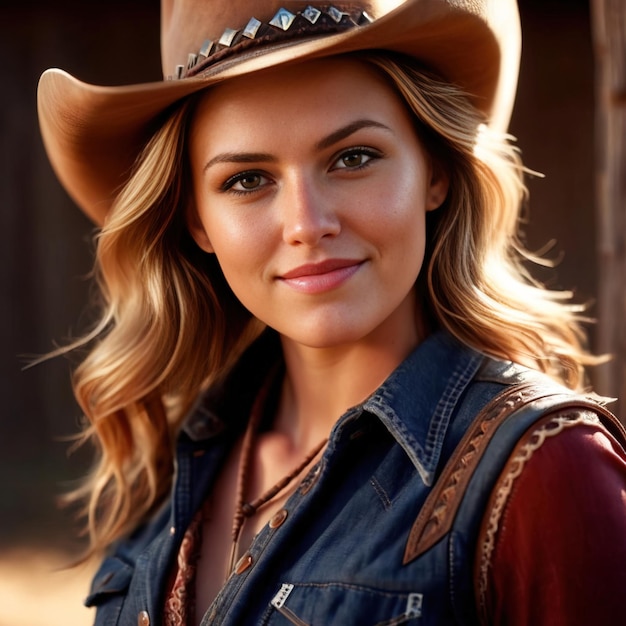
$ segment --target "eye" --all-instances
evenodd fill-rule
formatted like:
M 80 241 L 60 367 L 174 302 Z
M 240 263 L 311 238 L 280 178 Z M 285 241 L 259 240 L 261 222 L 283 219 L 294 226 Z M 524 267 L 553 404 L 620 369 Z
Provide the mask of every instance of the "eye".
M 269 183 L 269 179 L 264 175 L 258 172 L 252 171 L 248 171 L 244 172 L 241 172 L 227 179 L 221 187 L 221 191 L 228 191 L 243 194 L 253 192 L 261 188 Z
M 332 169 L 348 169 L 357 170 L 363 168 L 373 159 L 380 158 L 381 154 L 372 149 L 360 147 L 361 148 L 352 148 L 340 154 L 333 164 Z

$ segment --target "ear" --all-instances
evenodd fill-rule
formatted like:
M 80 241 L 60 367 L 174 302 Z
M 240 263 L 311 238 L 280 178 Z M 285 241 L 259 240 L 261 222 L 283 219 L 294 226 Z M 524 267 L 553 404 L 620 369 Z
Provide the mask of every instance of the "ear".
M 185 217 L 188 230 L 190 234 L 198 246 L 204 251 L 208 253 L 214 253 L 213 247 L 200 218 L 194 203 L 189 203 L 189 204 L 185 212 Z
M 430 178 L 426 201 L 426 210 L 431 211 L 440 207 L 446 199 L 449 188 L 449 173 L 436 161 L 432 159 L 430 166 Z

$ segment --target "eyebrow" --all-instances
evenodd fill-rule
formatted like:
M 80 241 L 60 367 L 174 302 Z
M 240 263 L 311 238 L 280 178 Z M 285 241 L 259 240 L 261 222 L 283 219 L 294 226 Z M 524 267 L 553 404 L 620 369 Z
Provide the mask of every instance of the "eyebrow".
M 391 131 L 391 129 L 382 123 L 367 119 L 361 119 L 350 123 L 334 131 L 319 141 L 314 146 L 316 150 L 322 150 L 328 148 L 358 131 L 365 128 L 376 128 Z M 277 158 L 273 154 L 265 153 L 227 152 L 218 154 L 207 162 L 203 169 L 204 173 L 213 165 L 221 163 L 241 163 L 276 162 Z
M 318 150 L 325 149 L 348 137 L 359 130 L 366 128 L 378 128 L 388 131 L 392 130 L 382 123 L 367 119 L 360 119 L 338 129 L 319 141 L 314 147 Z
M 205 172 L 212 166 L 219 163 L 244 163 L 267 162 L 276 162 L 276 157 L 267 153 L 250 153 L 229 152 L 218 154 L 207 162 L 203 169 Z

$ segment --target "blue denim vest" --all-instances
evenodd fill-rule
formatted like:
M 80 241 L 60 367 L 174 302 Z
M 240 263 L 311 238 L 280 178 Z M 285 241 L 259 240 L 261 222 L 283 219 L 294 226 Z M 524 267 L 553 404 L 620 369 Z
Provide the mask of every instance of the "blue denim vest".
M 436 480 L 477 413 L 501 391 L 528 373 L 517 365 L 495 361 L 463 345 L 444 332 L 437 332 L 424 341 L 365 402 L 347 411 L 335 424 L 322 459 L 308 474 L 285 505 L 279 524 L 265 525 L 203 619 L 203 625 L 379 625 L 412 624 L 426 626 L 478 623 L 474 606 L 473 569 L 476 538 L 491 489 L 513 446 L 540 412 L 509 422 L 485 453 L 466 490 L 465 496 L 450 530 L 430 548 L 405 563 L 404 558 L 410 531 Z M 153 520 L 116 546 L 97 572 L 86 604 L 97 607 L 96 625 L 161 624 L 166 582 L 185 530 L 209 491 L 222 461 L 245 426 L 251 403 L 277 354 L 276 338 L 267 332 L 241 360 L 222 390 L 209 392 L 190 416 L 178 440 L 175 483 L 171 498 Z

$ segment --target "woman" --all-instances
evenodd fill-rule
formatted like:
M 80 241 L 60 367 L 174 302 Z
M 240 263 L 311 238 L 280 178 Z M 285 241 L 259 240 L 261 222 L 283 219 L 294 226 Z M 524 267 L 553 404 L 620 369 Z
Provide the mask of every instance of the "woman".
M 202 27 L 220 42 L 199 44 L 177 79 L 156 85 L 106 89 L 89 86 L 56 71 L 44 75 L 40 88 L 41 131 L 59 177 L 86 212 L 99 223 L 96 270 L 103 299 L 101 323 L 77 345 L 90 350 L 75 374 L 74 391 L 91 425 L 85 434 L 99 449 L 98 464 L 77 497 L 85 500 L 92 551 L 107 551 L 88 600 L 101 624 L 476 624 L 616 624 L 621 618 L 618 589 L 623 585 L 626 465 L 624 430 L 601 404 L 571 391 L 584 388 L 584 367 L 595 360 L 585 352 L 575 306 L 529 279 L 515 228 L 524 191 L 522 163 L 503 133 L 512 101 L 518 46 L 514 5 L 415 0 L 394 8 L 297 5 L 288 10 L 248 3 L 217 7 L 189 1 L 162 7 L 165 67 L 177 50 L 192 48 Z

